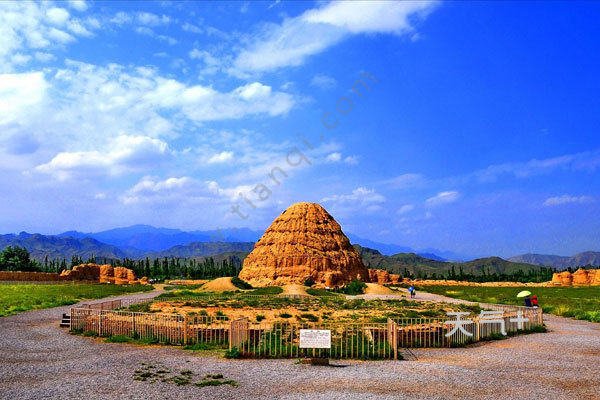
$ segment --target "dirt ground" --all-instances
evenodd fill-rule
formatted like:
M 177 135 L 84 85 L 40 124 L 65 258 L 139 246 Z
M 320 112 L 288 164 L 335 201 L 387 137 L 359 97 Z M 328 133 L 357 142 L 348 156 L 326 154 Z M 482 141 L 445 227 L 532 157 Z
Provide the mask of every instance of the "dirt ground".
M 297 295 L 310 296 L 306 291 L 307 288 L 305 286 L 297 284 L 289 284 L 291 285 L 286 285 L 282 286 L 283 291 L 281 295 Z
M 316 399 L 338 400 L 405 399 L 449 400 L 462 399 L 491 400 L 501 399 L 518 400 L 542 399 L 565 400 L 600 400 L 597 380 L 600 361 L 600 325 L 547 315 L 544 319 L 550 332 L 520 336 L 464 348 L 413 350 L 417 358 L 406 361 L 358 361 L 334 360 L 331 367 L 303 365 L 296 365 L 295 360 L 228 360 L 210 353 L 185 351 L 175 347 L 145 346 L 106 343 L 69 334 L 58 326 L 61 314 L 69 311 L 68 307 L 32 311 L 0 319 L 0 399 L 184 399 L 197 398 L 214 400 L 229 399 L 279 399 L 283 400 Z M 143 363 L 152 363 L 174 371 L 191 370 L 194 382 L 206 374 L 224 374 L 225 378 L 235 380 L 240 386 L 197 387 L 192 384 L 183 386 L 159 382 L 153 384 L 133 380 L 134 371 Z
M 382 285 L 373 283 L 366 283 L 367 288 L 365 290 L 365 294 L 376 295 L 396 294 L 395 293 L 395 292 L 388 288 Z

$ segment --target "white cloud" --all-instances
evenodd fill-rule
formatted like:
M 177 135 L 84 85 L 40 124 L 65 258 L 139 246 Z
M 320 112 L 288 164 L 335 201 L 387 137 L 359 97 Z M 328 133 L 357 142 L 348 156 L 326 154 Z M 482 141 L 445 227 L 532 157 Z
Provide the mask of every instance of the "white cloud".
M 227 196 L 214 181 L 201 181 L 186 176 L 178 178 L 173 177 L 163 180 L 159 180 L 152 177 L 145 177 L 141 180 L 121 197 L 121 201 L 126 204 L 139 203 L 174 203 L 180 205 L 184 203 L 190 204 L 201 202 L 222 203 L 226 202 Z
M 58 8 L 54 7 L 47 10 L 46 13 L 49 22 L 58 26 L 64 26 L 68 20 L 70 16 L 69 12 L 62 8 Z
M 208 161 L 209 164 L 221 163 L 229 161 L 233 159 L 234 154 L 235 153 L 227 151 L 226 151 L 219 153 L 212 156 Z
M 122 25 L 130 22 L 134 19 L 130 15 L 124 12 L 117 12 L 114 17 L 110 19 L 110 22 L 117 25 Z
M 21 53 L 17 53 L 12 56 L 11 60 L 14 65 L 24 65 L 28 63 L 31 59 L 32 57 L 29 55 L 19 54 Z
M 268 97 L 271 93 L 271 86 L 264 85 L 258 82 L 254 82 L 235 89 L 234 93 L 245 100 L 248 100 Z
M 141 24 L 149 26 L 155 26 L 166 25 L 173 21 L 172 19 L 164 14 L 160 16 L 151 13 L 145 12 L 138 12 L 136 15 L 136 20 Z
M 337 43 L 349 35 L 364 33 L 384 33 L 401 34 L 414 31 L 409 20 L 416 16 L 423 15 L 433 8 L 433 1 L 332 1 L 324 6 L 316 9 L 312 9 L 297 17 L 285 19 L 282 23 L 268 26 L 257 35 L 250 46 L 239 53 L 234 64 L 234 71 L 267 71 L 287 66 L 299 66 L 308 56 L 316 54 Z
M 320 202 L 334 204 L 334 206 L 347 206 L 364 208 L 370 211 L 374 211 L 380 209 L 379 203 L 385 202 L 385 197 L 379 194 L 373 189 L 369 189 L 365 187 L 358 187 L 349 194 L 338 194 L 322 198 Z
M 358 164 L 359 160 L 358 156 L 347 156 L 344 158 L 344 162 L 351 165 L 355 165 Z
M 325 160 L 330 163 L 335 163 L 341 161 L 342 156 L 341 155 L 340 153 L 336 152 L 335 152 L 328 155 Z
M 444 191 L 446 192 L 441 192 L 434 196 L 426 200 L 426 205 L 430 207 L 437 206 L 441 205 L 455 202 L 459 200 L 460 196 L 459 192 L 455 191 Z
M 551 173 L 558 171 L 594 171 L 600 167 L 600 149 L 596 149 L 579 153 L 570 154 L 538 160 L 534 159 L 526 162 L 517 162 L 493 165 L 466 175 L 450 178 L 449 181 L 456 184 L 464 184 L 474 181 L 478 183 L 492 183 L 497 181 L 500 177 L 510 175 L 520 179 Z
M 42 52 L 35 52 L 34 57 L 39 61 L 43 62 L 47 62 L 52 60 L 55 58 L 53 54 Z
M 203 33 L 203 30 L 197 26 L 193 24 L 186 22 L 181 27 L 184 31 L 192 33 L 200 34 Z
M 331 89 L 336 87 L 337 85 L 337 81 L 333 78 L 326 75 L 318 74 L 320 75 L 315 75 L 310 82 L 311 86 L 315 86 L 318 87 L 322 89 Z
M 64 44 L 75 41 L 78 36 L 90 36 L 92 30 L 98 29 L 97 20 L 91 18 L 81 19 L 73 18 L 66 9 L 55 7 L 53 2 L 46 1 L 42 2 L 24 1 L 1 1 L 0 6 L 0 72 L 12 72 L 15 66 L 20 62 L 19 58 L 12 58 L 17 53 L 26 54 L 29 50 L 62 48 Z
M 595 201 L 592 197 L 586 196 L 578 196 L 563 195 L 561 196 L 547 198 L 543 204 L 545 206 L 554 206 L 567 204 L 580 203 L 587 203 Z
M 383 181 L 382 183 L 391 187 L 395 189 L 402 189 L 413 188 L 417 186 L 421 186 L 424 181 L 424 177 L 420 174 L 411 173 L 407 173 L 388 180 Z
M 75 176 L 83 176 L 87 178 L 102 175 L 118 175 L 131 170 L 139 170 L 150 165 L 158 164 L 173 155 L 166 142 L 154 138 L 144 137 L 121 136 L 114 139 L 107 150 L 101 151 L 96 150 L 72 152 L 62 152 L 56 155 L 50 162 L 40 165 L 36 168 L 37 172 L 53 175 L 61 181 Z
M 42 72 L 33 72 L 35 73 L 15 74 L 0 74 L 0 126 L 6 124 L 20 121 L 32 113 L 41 105 L 46 96 L 48 85 Z
M 87 10 L 87 5 L 85 0 L 68 0 L 67 4 L 72 8 L 78 11 L 83 11 Z
M 397 211 L 398 215 L 403 215 L 408 213 L 413 210 L 414 210 L 415 206 L 411 204 L 408 204 L 404 205 Z

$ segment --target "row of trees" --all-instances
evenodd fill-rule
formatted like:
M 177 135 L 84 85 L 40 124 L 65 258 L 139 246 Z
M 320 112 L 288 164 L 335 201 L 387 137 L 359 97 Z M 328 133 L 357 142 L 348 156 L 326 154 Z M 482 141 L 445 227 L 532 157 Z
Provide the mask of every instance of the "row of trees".
M 541 267 L 524 271 L 520 269 L 511 273 L 497 273 L 483 266 L 481 273 L 475 274 L 471 272 L 465 272 L 459 264 L 458 272 L 453 264 L 450 269 L 445 273 L 439 273 L 434 272 L 430 274 L 423 271 L 419 271 L 412 273 L 405 267 L 402 276 L 414 279 L 451 280 L 475 282 L 531 282 L 545 282 L 551 280 L 553 273 L 557 270 L 547 267 Z
M 86 260 L 75 254 L 68 263 L 66 258 L 59 258 L 51 259 L 46 256 L 43 263 L 31 259 L 30 254 L 27 249 L 16 246 L 7 248 L 0 253 L 0 270 L 9 271 L 49 272 L 58 273 L 72 268 L 77 265 L 88 263 L 110 264 L 114 267 L 121 266 L 131 269 L 139 277 L 145 276 L 149 278 L 158 279 L 183 278 L 200 279 L 230 276 L 237 276 L 241 270 L 242 264 L 238 257 L 232 257 L 217 262 L 211 257 L 198 259 L 194 258 L 179 258 L 175 257 L 159 259 L 159 258 L 152 259 L 147 258 L 139 260 L 126 258 L 122 260 L 92 257 Z

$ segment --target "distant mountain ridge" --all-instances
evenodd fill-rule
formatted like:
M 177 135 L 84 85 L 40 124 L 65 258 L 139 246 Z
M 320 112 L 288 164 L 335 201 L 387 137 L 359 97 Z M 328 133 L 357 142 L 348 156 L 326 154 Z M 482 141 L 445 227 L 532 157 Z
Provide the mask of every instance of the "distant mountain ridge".
M 69 231 L 56 235 L 61 237 L 92 238 L 104 243 L 113 245 L 123 249 L 133 249 L 156 252 L 165 251 L 175 246 L 186 245 L 193 242 L 256 242 L 262 236 L 262 232 L 254 231 L 248 228 L 201 231 L 192 231 L 188 232 L 177 229 L 163 228 L 158 228 L 148 225 L 135 225 L 127 227 L 118 228 L 92 233 L 85 233 L 77 231 Z M 353 244 L 360 244 L 361 246 L 378 249 L 382 254 L 389 255 L 400 253 L 409 253 L 413 252 L 429 258 L 441 261 L 448 260 L 464 260 L 474 258 L 469 256 L 449 251 L 443 251 L 429 248 L 418 251 L 406 246 L 382 243 L 363 238 L 346 233 Z
M 404 275 L 405 270 L 414 275 L 422 274 L 426 273 L 429 277 L 434 273 L 439 276 L 445 275 L 453 269 L 458 273 L 461 268 L 464 273 L 470 273 L 476 275 L 481 275 L 485 269 L 486 273 L 505 274 L 511 274 L 519 271 L 528 272 L 534 270 L 539 270 L 540 266 L 525 263 L 508 261 L 498 257 L 491 257 L 481 258 L 466 262 L 447 262 L 426 258 L 414 253 L 401 253 L 390 256 L 383 255 L 378 250 L 363 247 L 359 245 L 353 245 L 361 255 L 363 259 L 364 264 L 372 268 L 386 270 L 391 273 L 396 273 Z
M 580 253 L 570 256 L 547 255 L 541 254 L 525 254 L 509 258 L 508 261 L 521 262 L 542 266 L 550 266 L 558 269 L 577 268 L 577 267 L 590 265 L 595 266 L 600 266 L 600 252 L 588 251 Z
M 56 235 L 60 237 L 92 238 L 104 243 L 113 245 L 122 248 L 130 248 L 145 251 L 159 252 L 167 250 L 175 246 L 188 244 L 194 242 L 256 242 L 260 237 L 260 233 L 251 230 L 246 228 L 240 229 L 228 229 L 208 231 L 197 231 L 187 232 L 177 229 L 161 228 L 157 228 L 147 225 L 134 225 L 129 227 L 117 228 L 94 233 L 86 233 L 75 231 L 69 231 Z
M 100 242 L 92 238 L 77 238 L 69 237 L 49 236 L 38 234 L 30 234 L 23 232 L 17 235 L 12 234 L 0 235 L 0 250 L 10 246 L 17 246 L 26 248 L 30 253 L 33 258 L 42 262 L 47 255 L 49 259 L 64 258 L 69 259 L 74 255 L 80 256 L 86 259 L 94 256 L 103 258 L 112 259 L 130 257 L 135 256 L 131 252 L 125 251 L 117 247 Z

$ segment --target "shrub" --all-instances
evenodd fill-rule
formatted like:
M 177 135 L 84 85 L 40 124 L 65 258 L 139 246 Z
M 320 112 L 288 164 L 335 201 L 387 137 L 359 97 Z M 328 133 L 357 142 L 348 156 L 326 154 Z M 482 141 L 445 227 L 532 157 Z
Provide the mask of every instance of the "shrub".
M 241 354 L 240 350 L 236 347 L 235 346 L 231 348 L 231 350 L 226 351 L 224 355 L 226 357 L 224 358 L 233 359 L 237 359 L 241 358 Z
M 265 319 L 265 316 L 263 315 L 256 315 L 256 321 L 259 322 Z
M 233 277 L 231 281 L 233 285 L 240 289 L 245 290 L 252 289 L 253 287 L 248 283 L 242 280 L 239 277 L 235 276 L 237 277 Z
M 312 287 L 315 283 L 315 281 L 311 278 L 307 278 L 304 282 L 304 286 Z
M 106 342 L 111 343 L 128 343 L 132 341 L 133 341 L 133 339 L 129 337 L 122 335 L 115 335 L 108 337 L 106 340 Z
M 346 294 L 351 295 L 358 295 L 363 294 L 365 289 L 367 287 L 365 283 L 356 279 L 355 279 L 347 285 L 342 288 L 341 291 Z
M 282 313 L 278 316 L 281 318 L 291 318 L 292 316 L 291 314 L 287 313 Z
M 309 313 L 302 313 L 301 316 L 302 318 L 307 320 L 311 322 L 317 322 L 319 321 L 319 317 L 313 314 Z

